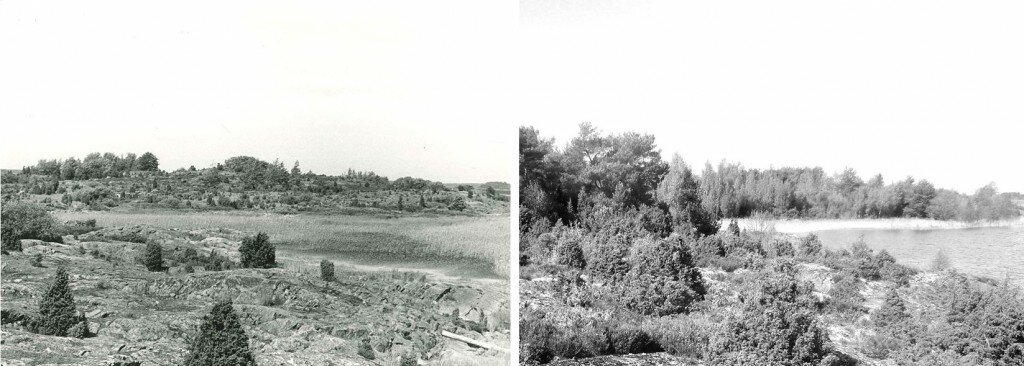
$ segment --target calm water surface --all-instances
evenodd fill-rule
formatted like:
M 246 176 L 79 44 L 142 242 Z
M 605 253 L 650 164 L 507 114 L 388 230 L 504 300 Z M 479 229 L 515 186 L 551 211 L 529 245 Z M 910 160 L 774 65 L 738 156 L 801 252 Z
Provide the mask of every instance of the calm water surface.
M 826 247 L 835 249 L 846 247 L 863 237 L 867 245 L 876 250 L 885 249 L 904 264 L 923 269 L 928 268 L 941 248 L 955 269 L 964 273 L 998 279 L 1009 277 L 1011 281 L 1024 286 L 1024 226 L 980 228 L 921 230 L 887 229 L 852 229 L 819 231 L 815 232 Z

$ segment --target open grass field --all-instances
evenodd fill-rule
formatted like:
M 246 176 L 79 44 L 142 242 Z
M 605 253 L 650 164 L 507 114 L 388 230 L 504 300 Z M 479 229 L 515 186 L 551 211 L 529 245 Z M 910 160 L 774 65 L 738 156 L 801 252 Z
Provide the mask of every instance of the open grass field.
M 54 212 L 58 220 L 75 220 L 96 219 L 99 226 L 107 227 L 144 224 L 167 228 L 191 229 L 208 228 L 227 228 L 249 232 L 265 231 L 279 250 L 305 252 L 364 262 L 389 264 L 407 262 L 444 264 L 461 267 L 472 273 L 489 272 L 493 276 L 508 278 L 509 268 L 509 217 L 504 215 L 468 217 L 458 216 L 389 218 L 370 216 L 289 215 L 243 212 L 116 211 L 92 211 L 88 212 Z

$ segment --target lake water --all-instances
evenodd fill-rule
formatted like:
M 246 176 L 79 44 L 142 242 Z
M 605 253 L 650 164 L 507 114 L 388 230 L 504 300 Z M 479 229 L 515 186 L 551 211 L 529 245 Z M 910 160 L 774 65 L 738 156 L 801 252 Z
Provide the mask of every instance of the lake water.
M 1024 227 L 1019 226 L 1011 227 L 988 227 L 957 229 L 914 230 L 904 229 L 848 229 L 816 231 L 824 246 L 834 249 L 846 247 L 862 238 L 871 249 L 885 249 L 902 263 L 921 269 L 928 269 L 941 248 L 954 268 L 963 273 L 1000 279 L 1007 277 L 1013 282 L 1024 285 Z

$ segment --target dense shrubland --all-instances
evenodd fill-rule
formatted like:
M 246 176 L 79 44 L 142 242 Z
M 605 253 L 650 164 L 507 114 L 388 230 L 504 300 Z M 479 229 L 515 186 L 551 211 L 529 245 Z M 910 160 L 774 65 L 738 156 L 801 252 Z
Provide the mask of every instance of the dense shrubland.
M 494 182 L 481 185 L 460 185 L 456 188 L 419 178 L 405 177 L 391 181 L 372 172 L 349 171 L 337 176 L 301 172 L 298 162 L 288 171 L 279 160 L 272 163 L 247 156 L 234 157 L 206 169 L 187 168 L 169 172 L 159 171 L 156 157 L 148 153 L 137 158 L 133 155 L 96 154 L 89 154 L 85 159 L 42 160 L 35 166 L 26 167 L 19 171 L 3 171 L 2 176 L 5 187 L 3 199 L 35 202 L 54 208 L 84 208 L 99 210 L 120 206 L 147 208 L 202 210 L 342 211 L 387 211 L 448 213 L 457 212 L 503 212 L 507 211 L 508 185 Z
M 719 230 L 721 210 L 705 202 L 704 185 L 677 156 L 670 164 L 663 162 L 652 137 L 631 133 L 603 136 L 587 124 L 561 152 L 531 128 L 520 128 L 520 245 L 521 285 L 520 360 L 531 365 L 560 359 L 631 353 L 663 352 L 711 365 L 851 365 L 861 361 L 889 359 L 905 364 L 1011 364 L 1020 358 L 1024 338 L 1024 300 L 1017 289 L 1009 285 L 990 285 L 950 272 L 923 273 L 899 264 L 889 252 L 872 250 L 861 241 L 839 250 L 826 249 L 815 235 L 796 237 L 776 234 L 769 221 L 742 231 L 734 220 Z M 830 328 L 863 328 L 868 337 L 853 340 L 830 338 Z M 881 307 L 870 305 L 878 296 L 879 288 L 887 288 Z M 915 208 L 927 211 L 927 202 L 917 201 Z

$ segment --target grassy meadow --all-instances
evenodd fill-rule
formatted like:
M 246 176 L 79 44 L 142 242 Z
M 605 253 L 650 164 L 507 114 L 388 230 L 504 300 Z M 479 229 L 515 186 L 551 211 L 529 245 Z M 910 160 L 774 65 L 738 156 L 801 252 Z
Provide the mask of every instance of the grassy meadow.
M 435 217 L 417 216 L 394 218 L 371 216 L 332 216 L 308 214 L 290 215 L 244 212 L 114 211 L 63 212 L 59 211 L 54 213 L 59 221 L 96 219 L 98 226 L 109 227 L 144 224 L 167 228 L 189 229 L 210 228 L 227 228 L 249 232 L 265 231 L 280 250 L 305 252 L 373 263 L 417 262 L 422 263 L 446 263 L 488 271 L 499 277 L 508 278 L 509 268 L 509 217 L 504 215 L 471 217 L 465 216 L 445 216 Z

